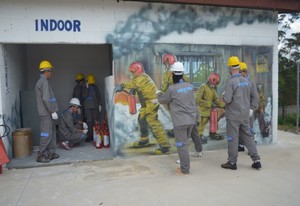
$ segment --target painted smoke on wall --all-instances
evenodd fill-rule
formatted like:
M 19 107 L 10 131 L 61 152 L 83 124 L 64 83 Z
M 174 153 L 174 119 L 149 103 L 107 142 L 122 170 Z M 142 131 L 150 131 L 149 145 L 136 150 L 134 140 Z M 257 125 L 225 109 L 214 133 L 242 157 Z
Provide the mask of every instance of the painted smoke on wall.
M 116 25 L 114 33 L 107 35 L 106 41 L 112 44 L 115 64 L 115 85 L 121 83 L 120 79 L 128 79 L 128 74 L 127 69 L 128 65 L 134 61 L 139 61 L 143 62 L 146 72 L 154 79 L 159 71 L 155 70 L 157 66 L 163 68 L 162 64 L 157 65 L 157 53 L 153 53 L 149 56 L 149 50 L 154 50 L 155 45 L 163 49 L 166 45 L 154 44 L 161 38 L 175 32 L 181 35 L 185 33 L 192 33 L 199 29 L 204 29 L 212 32 L 218 29 L 225 28 L 231 23 L 236 25 L 260 23 L 266 23 L 275 24 L 278 17 L 271 12 L 256 10 L 241 9 L 220 7 L 198 6 L 182 5 L 156 6 L 149 4 L 141 8 L 139 12 L 129 17 L 126 21 L 120 22 Z M 123 148 L 135 140 L 139 139 L 138 124 L 137 120 L 138 114 L 134 115 L 130 115 L 128 111 L 128 106 L 116 103 L 113 109 L 116 116 L 114 136 L 115 136 L 117 154 L 122 155 L 124 154 Z M 223 64 L 230 55 L 239 55 L 245 59 L 248 58 L 248 62 L 254 62 L 251 66 L 255 71 L 255 58 L 249 53 L 243 56 L 243 51 L 252 49 L 244 46 L 222 53 Z M 171 129 L 172 125 L 168 112 L 159 109 L 159 118 L 166 130 Z M 263 139 L 260 133 L 256 133 L 258 143 L 270 143 L 272 138 Z M 219 122 L 219 126 L 221 130 L 225 130 L 224 120 Z M 267 77 L 263 84 L 271 84 L 271 80 Z M 272 54 L 272 47 L 268 47 L 268 52 Z M 259 127 L 257 118 L 254 127 Z M 226 50 L 226 46 L 219 46 L 222 50 Z M 267 93 L 269 99 L 272 91 L 267 91 Z M 272 62 L 272 55 L 270 55 L 268 60 Z M 226 68 L 226 65 L 220 65 L 220 68 Z M 263 75 L 258 75 L 260 80 Z M 160 86 L 160 81 L 155 83 Z M 269 70 L 264 72 L 270 74 Z M 197 49 L 193 52 L 200 52 Z M 225 77 L 230 76 L 225 73 Z M 169 51 L 174 51 L 170 48 Z M 257 49 L 258 54 L 260 49 Z M 271 113 L 266 115 L 271 116 Z M 227 79 L 223 77 L 224 81 Z

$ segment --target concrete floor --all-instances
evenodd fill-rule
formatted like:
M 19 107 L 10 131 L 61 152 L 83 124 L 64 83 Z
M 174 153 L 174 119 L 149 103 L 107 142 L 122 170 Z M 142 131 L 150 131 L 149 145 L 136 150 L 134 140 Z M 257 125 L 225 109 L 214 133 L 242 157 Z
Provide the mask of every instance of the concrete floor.
M 60 205 L 64 206 L 68 205 L 77 206 L 85 205 L 132 206 L 152 206 L 156 205 L 161 206 L 169 205 L 174 206 L 192 205 L 252 206 L 299 206 L 300 198 L 299 192 L 300 186 L 300 135 L 278 131 L 278 144 L 257 146 L 262 159 L 262 170 L 255 170 L 250 167 L 252 163 L 246 152 L 239 153 L 238 169 L 235 171 L 223 169 L 219 166 L 227 160 L 227 149 L 205 151 L 202 158 L 191 157 L 191 174 L 184 176 L 176 176 L 175 172 L 177 155 L 157 156 L 152 155 L 130 156 L 126 158 L 117 157 L 111 160 L 80 162 L 75 162 L 65 165 L 55 165 L 47 167 L 36 167 L 24 169 L 5 169 L 0 176 L 0 206 L 29 206 L 40 205 L 47 206 Z

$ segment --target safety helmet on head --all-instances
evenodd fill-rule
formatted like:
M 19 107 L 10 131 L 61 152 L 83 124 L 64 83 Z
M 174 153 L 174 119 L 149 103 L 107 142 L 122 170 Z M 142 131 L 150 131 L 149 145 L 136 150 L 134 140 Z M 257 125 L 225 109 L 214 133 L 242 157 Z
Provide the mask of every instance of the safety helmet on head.
M 87 82 L 90 84 L 95 84 L 95 76 L 93 74 L 89 74 L 87 77 Z
M 164 64 L 168 63 L 170 66 L 174 64 L 177 60 L 175 56 L 171 54 L 168 53 L 164 55 L 163 58 L 163 64 Z
M 72 98 L 69 103 L 71 107 L 72 106 L 76 106 L 80 107 L 80 105 L 81 107 L 80 102 L 78 98 Z
M 145 73 L 144 68 L 142 64 L 143 63 L 138 62 L 134 62 L 130 64 L 128 68 L 128 71 L 132 73 L 137 76 L 141 75 L 141 74 Z
M 171 66 L 170 70 L 172 71 L 174 75 L 183 75 L 184 71 L 184 67 L 182 63 L 180 62 L 176 62 L 172 65 Z
M 240 62 L 237 56 L 231 56 L 228 60 L 228 66 L 234 69 L 239 69 L 240 67 Z
M 44 60 L 40 62 L 39 69 L 41 71 L 49 70 L 53 68 L 52 64 L 48 61 L 46 60 Z
M 245 62 L 240 62 L 240 71 L 247 71 L 247 66 Z
M 79 74 L 76 74 L 75 80 L 78 81 L 80 81 L 84 79 L 84 75 L 81 73 L 77 73 Z
M 211 85 L 216 86 L 218 85 L 220 81 L 220 77 L 218 73 L 211 73 L 208 78 L 208 81 Z

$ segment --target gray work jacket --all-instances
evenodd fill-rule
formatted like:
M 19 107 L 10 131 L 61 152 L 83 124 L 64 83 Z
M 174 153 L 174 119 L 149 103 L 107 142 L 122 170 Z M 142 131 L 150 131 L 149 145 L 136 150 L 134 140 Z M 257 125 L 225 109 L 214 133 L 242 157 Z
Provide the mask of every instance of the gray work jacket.
M 40 78 L 36 84 L 35 88 L 36 96 L 37 108 L 39 116 L 43 116 L 50 115 L 53 113 L 58 111 L 58 106 L 57 101 L 55 97 L 54 93 L 48 81 L 48 80 L 45 76 L 41 75 Z
M 168 104 L 170 105 L 171 115 L 174 128 L 175 127 L 184 125 L 188 125 L 195 124 L 196 122 L 197 111 L 196 102 L 194 96 L 193 86 L 189 83 L 182 81 L 178 83 L 173 85 L 169 86 L 165 93 L 159 93 L 157 97 L 160 104 Z

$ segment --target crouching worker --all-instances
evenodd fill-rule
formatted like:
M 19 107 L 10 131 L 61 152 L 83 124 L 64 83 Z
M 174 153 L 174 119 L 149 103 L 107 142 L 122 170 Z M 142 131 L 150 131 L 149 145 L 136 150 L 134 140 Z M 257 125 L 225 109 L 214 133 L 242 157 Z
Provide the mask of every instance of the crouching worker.
M 68 150 L 71 150 L 74 145 L 79 143 L 85 141 L 86 137 L 87 137 L 86 134 L 88 130 L 87 124 L 83 122 L 81 128 L 78 128 L 77 124 L 73 114 L 78 112 L 77 111 L 81 105 L 80 104 L 79 99 L 75 98 L 72 98 L 70 102 L 69 108 L 62 112 L 61 116 L 59 120 L 59 125 L 58 136 L 62 142 L 61 143 L 64 148 Z

